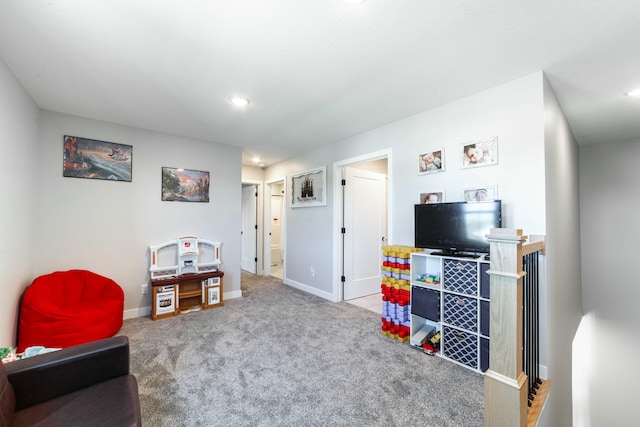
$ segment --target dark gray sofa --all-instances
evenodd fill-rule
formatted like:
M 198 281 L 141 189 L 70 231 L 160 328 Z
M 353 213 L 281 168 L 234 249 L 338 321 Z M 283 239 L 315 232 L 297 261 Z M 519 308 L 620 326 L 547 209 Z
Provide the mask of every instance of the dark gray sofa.
M 122 426 L 142 426 L 141 420 L 137 381 L 129 371 L 129 342 L 126 336 L 117 336 L 52 352 L 13 362 L 0 366 L 0 427 L 47 426 L 117 427 Z

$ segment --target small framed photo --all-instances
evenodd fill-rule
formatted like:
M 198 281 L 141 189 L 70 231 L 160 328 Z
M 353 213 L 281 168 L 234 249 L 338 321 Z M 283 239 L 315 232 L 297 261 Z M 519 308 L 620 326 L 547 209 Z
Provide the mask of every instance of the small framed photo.
M 498 142 L 497 137 L 490 138 L 469 142 L 462 145 L 462 169 L 494 165 L 498 164 Z
M 443 172 L 445 169 L 444 156 L 444 150 L 445 149 L 441 148 L 435 151 L 427 152 L 418 155 L 418 174 L 420 175 L 436 173 Z
M 292 208 L 303 207 L 326 206 L 326 167 L 322 167 L 317 169 L 311 170 L 291 177 L 291 183 L 292 187 L 290 205 Z
M 463 201 L 485 201 L 496 200 L 498 197 L 497 185 L 493 185 L 491 186 L 485 186 L 472 188 L 463 190 Z
M 445 191 L 443 190 L 441 191 L 436 191 L 424 193 L 420 193 L 419 202 L 421 204 L 429 204 L 440 203 L 444 202 L 445 198 Z
M 220 302 L 220 289 L 217 285 L 216 287 L 208 287 L 207 290 L 207 305 L 212 305 L 219 304 Z

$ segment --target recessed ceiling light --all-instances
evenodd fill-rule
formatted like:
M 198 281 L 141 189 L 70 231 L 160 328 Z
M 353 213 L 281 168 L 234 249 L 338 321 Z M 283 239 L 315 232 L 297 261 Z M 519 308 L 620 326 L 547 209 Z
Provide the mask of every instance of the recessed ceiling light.
M 255 157 L 252 159 L 253 163 L 258 163 L 260 162 L 260 158 L 259 157 Z
M 233 105 L 240 107 L 244 107 L 248 106 L 250 102 L 247 98 L 237 97 L 232 97 L 230 100 Z
M 640 96 L 640 88 L 631 91 L 626 94 L 629 96 Z

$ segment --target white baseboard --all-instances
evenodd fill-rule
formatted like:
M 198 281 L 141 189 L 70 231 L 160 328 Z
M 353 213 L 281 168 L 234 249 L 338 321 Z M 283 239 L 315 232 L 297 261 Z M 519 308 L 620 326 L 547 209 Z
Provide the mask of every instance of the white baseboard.
M 124 310 L 123 319 L 130 319 L 140 317 L 151 316 L 152 307 L 148 306 L 134 309 Z M 236 298 L 242 297 L 242 292 L 240 289 L 239 291 L 225 292 L 224 295 L 224 301 Z
M 124 310 L 123 319 L 130 319 L 139 317 L 150 316 L 152 308 L 153 307 L 149 306 L 147 307 L 143 307 L 135 309 Z
M 283 283 L 292 287 L 323 298 L 333 302 L 334 301 L 334 297 L 332 293 L 320 290 L 316 288 L 311 287 L 302 283 L 288 279 L 283 279 Z
M 242 297 L 242 291 L 240 290 L 237 291 L 227 292 L 224 293 L 224 301 L 230 300 L 231 299 L 238 298 Z
M 548 370 L 546 365 L 538 365 L 540 378 L 546 380 L 548 379 Z

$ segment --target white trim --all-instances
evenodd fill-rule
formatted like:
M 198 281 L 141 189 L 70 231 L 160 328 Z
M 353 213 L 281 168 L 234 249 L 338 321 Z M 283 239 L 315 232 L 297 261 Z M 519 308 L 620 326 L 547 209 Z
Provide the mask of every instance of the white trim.
M 338 302 L 331 293 L 317 289 L 318 288 L 311 287 L 300 282 L 295 281 L 287 279 L 283 279 L 283 283 L 287 285 L 300 290 L 314 295 L 333 302 Z
M 264 238 L 263 253 L 264 267 L 263 274 L 267 276 L 271 276 L 271 191 L 268 194 L 265 190 L 264 204 L 264 218 L 263 222 Z M 284 267 L 286 263 L 286 218 L 287 204 L 286 199 L 288 196 L 286 176 L 271 179 L 265 182 L 265 189 L 271 189 L 271 185 L 278 183 L 283 183 L 283 188 L 284 192 L 283 197 L 283 206 L 281 215 L 282 227 L 281 225 L 282 240 L 283 266 L 283 275 L 287 273 Z
M 258 194 L 256 203 L 257 213 L 256 211 L 258 226 L 258 230 L 263 230 L 264 228 L 263 198 L 264 186 L 264 181 L 248 179 L 246 180 L 242 180 L 241 185 L 243 184 L 256 185 L 256 190 Z M 256 256 L 259 260 L 256 264 L 256 274 L 261 275 L 263 274 L 264 259 L 263 246 L 263 233 L 258 232 L 256 235 Z
M 147 307 L 142 307 L 134 309 L 124 310 L 123 316 L 123 320 L 130 319 L 141 317 L 151 316 L 152 308 L 152 306 L 145 306 Z
M 546 380 L 548 379 L 548 369 L 546 365 L 538 365 L 540 378 Z
M 490 378 L 511 388 L 518 390 L 522 389 L 527 381 L 527 376 L 521 371 L 518 376 L 518 378 L 511 378 L 492 370 L 489 368 L 485 373 L 486 377 Z
M 341 291 L 340 273 L 340 262 L 342 255 L 342 248 L 340 244 L 340 235 L 341 221 L 340 214 L 342 210 L 341 185 L 342 176 L 341 172 L 346 166 L 383 159 L 387 159 L 387 233 L 387 245 L 392 239 L 392 226 L 393 222 L 391 205 L 393 207 L 392 162 L 392 147 L 382 150 L 354 157 L 333 163 L 334 188 L 333 195 L 333 202 L 334 206 L 333 215 L 333 227 L 334 231 L 333 246 L 333 255 L 334 253 L 333 266 L 334 276 L 332 282 L 332 297 L 329 299 L 338 303 L 344 299 Z
M 223 300 L 225 302 L 228 300 L 237 298 L 241 298 L 243 296 L 241 290 L 237 290 L 237 291 L 226 292 L 222 295 L 224 295 Z

